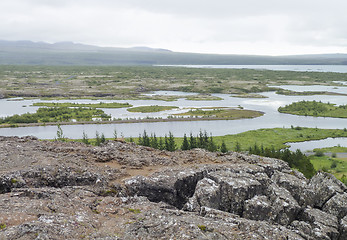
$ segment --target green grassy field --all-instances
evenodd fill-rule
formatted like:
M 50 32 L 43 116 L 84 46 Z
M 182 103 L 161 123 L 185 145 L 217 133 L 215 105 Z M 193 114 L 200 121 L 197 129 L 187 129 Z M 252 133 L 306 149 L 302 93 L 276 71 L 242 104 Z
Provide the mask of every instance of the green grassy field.
M 347 153 L 347 147 L 335 146 L 334 147 L 320 148 L 319 150 L 323 151 L 324 152 L 339 153 Z M 319 149 L 314 149 L 314 151 L 316 151 Z
M 216 142 L 220 143 L 224 140 L 228 148 L 232 150 L 235 149 L 237 141 L 241 146 L 241 150 L 247 150 L 256 143 L 265 147 L 270 147 L 274 146 L 275 149 L 282 149 L 287 147 L 286 142 L 299 142 L 304 141 L 324 139 L 330 137 L 347 137 L 347 131 L 339 129 L 326 129 L 308 128 L 294 127 L 292 128 L 280 128 L 262 129 L 249 131 L 233 135 L 228 135 L 217 137 L 215 137 Z
M 332 174 L 347 185 L 347 158 L 345 157 L 339 158 L 341 157 L 321 156 L 317 156 L 313 155 L 309 157 L 309 158 L 314 167 L 316 171 L 320 170 L 331 173 Z
M 236 147 L 237 142 L 241 148 L 241 151 L 247 151 L 249 147 L 253 147 L 255 143 L 260 146 L 263 145 L 263 147 L 271 148 L 272 146 L 276 149 L 284 149 L 289 146 L 284 144 L 287 142 L 300 142 L 304 141 L 324 139 L 330 137 L 347 137 L 347 131 L 339 129 L 329 129 L 307 128 L 295 127 L 297 128 L 275 128 L 254 130 L 241 133 L 237 134 L 221 136 L 214 136 L 213 139 L 216 144 L 219 145 L 224 141 L 228 149 L 233 151 Z M 182 146 L 183 136 L 181 137 L 174 137 L 178 147 Z M 137 136 L 133 136 L 133 140 L 137 141 Z M 339 150 L 341 152 L 347 150 L 343 148 Z M 129 141 L 129 137 L 124 140 Z M 188 137 L 190 133 L 186 132 Z M 148 133 L 149 135 L 155 133 Z M 327 147 L 328 151 L 331 149 Z M 82 132 L 81 135 L 82 138 Z

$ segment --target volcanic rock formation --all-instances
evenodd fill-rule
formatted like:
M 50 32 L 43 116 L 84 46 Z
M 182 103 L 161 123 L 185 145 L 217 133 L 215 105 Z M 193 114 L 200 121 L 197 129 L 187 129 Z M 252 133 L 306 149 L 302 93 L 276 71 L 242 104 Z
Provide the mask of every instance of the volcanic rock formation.
M 347 187 L 330 174 L 321 171 L 311 179 L 307 179 L 300 173 L 289 168 L 287 164 L 281 160 L 231 152 L 227 154 L 212 153 L 199 149 L 184 151 L 168 152 L 117 141 L 109 141 L 99 147 L 95 147 L 76 142 L 40 141 L 32 137 L 0 137 L 0 239 L 194 239 L 347 239 Z

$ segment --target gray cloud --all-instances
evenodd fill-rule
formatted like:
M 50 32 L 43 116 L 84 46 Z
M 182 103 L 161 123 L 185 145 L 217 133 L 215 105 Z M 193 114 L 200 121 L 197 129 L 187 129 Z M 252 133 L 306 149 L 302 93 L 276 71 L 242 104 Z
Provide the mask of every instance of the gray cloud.
M 267 0 L 245 0 L 241 1 L 225 0 L 206 1 L 202 0 L 178 0 L 174 1 L 156 0 L 97 0 L 61 0 L 57 1 L 37 0 L 1 0 L 0 5 L 0 39 L 13 40 L 28 40 L 53 42 L 62 41 L 71 41 L 108 46 L 128 46 L 143 45 L 167 48 L 178 51 L 193 51 L 227 53 L 282 54 L 320 52 L 347 52 L 347 16 L 345 12 L 347 4 L 344 0 L 332 0 L 328 1 L 316 0 L 295 0 L 289 1 Z

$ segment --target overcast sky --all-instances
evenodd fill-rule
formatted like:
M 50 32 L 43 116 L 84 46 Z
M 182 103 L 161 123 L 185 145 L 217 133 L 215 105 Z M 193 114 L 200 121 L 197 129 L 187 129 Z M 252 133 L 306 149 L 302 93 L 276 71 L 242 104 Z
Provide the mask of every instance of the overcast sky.
M 231 54 L 253 54 L 274 55 L 320 53 L 347 53 L 347 0 L 341 0 L 169 0 L 0 0 L 0 40 L 27 40 L 51 42 L 70 41 L 101 46 L 125 47 L 144 46 L 169 49 L 174 51 Z

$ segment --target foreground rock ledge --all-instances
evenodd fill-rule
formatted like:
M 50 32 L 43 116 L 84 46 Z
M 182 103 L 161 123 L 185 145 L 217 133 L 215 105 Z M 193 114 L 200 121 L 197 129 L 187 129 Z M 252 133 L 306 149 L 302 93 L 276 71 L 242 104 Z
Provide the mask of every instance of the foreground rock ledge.
M 331 175 L 321 172 L 308 181 L 301 173 L 290 169 L 286 163 L 280 160 L 236 153 L 210 153 L 200 149 L 182 152 L 178 151 L 172 153 L 115 141 L 111 141 L 97 148 L 78 143 L 40 141 L 32 137 L 0 137 L 0 239 L 206 239 L 347 239 L 347 187 Z

